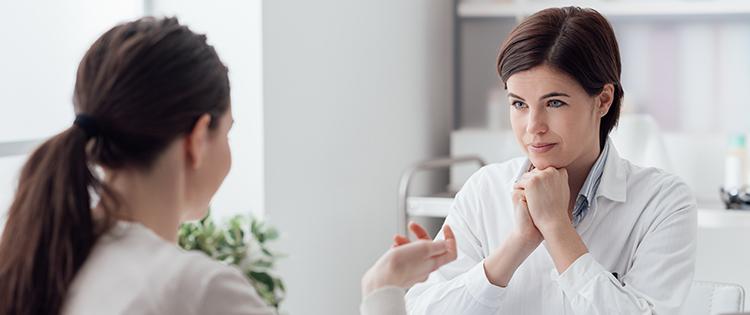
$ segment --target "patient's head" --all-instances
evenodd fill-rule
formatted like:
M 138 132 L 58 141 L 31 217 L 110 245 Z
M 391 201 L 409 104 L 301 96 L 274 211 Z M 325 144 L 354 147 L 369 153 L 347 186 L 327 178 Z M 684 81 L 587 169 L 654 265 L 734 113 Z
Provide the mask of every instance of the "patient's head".
M 567 167 L 583 157 L 598 154 L 618 119 L 623 91 L 620 81 L 621 66 L 617 42 L 612 28 L 605 18 L 594 10 L 571 7 L 546 9 L 527 18 L 514 29 L 502 45 L 497 62 L 497 70 L 508 92 L 510 107 L 511 123 L 516 139 L 533 164 L 538 168 L 555 167 Z
M 124 170 L 150 171 L 156 167 L 184 168 L 185 186 L 185 208 L 191 218 L 202 216 L 212 196 L 229 170 L 230 160 L 227 133 L 232 123 L 227 68 L 222 64 L 213 47 L 207 44 L 205 36 L 194 33 L 173 18 L 161 19 L 145 18 L 134 22 L 116 26 L 101 36 L 88 51 L 79 65 L 74 97 L 76 113 L 90 117 L 97 125 L 100 133 L 90 142 L 89 159 L 109 172 Z M 177 161 L 165 156 L 175 154 Z M 185 165 L 181 165 L 180 157 L 185 157 Z M 163 163 L 156 165 L 161 158 Z
M 0 303 L 0 314 L 55 314 L 59 312 L 70 283 L 90 252 L 97 238 L 108 224 L 101 224 L 121 203 L 113 186 L 106 185 L 93 174 L 91 166 L 98 165 L 105 171 L 107 183 L 118 174 L 149 174 L 160 172 L 179 178 L 152 193 L 157 196 L 169 191 L 187 213 L 181 216 L 199 216 L 226 175 L 231 164 L 227 135 L 232 122 L 227 71 L 212 46 L 207 44 L 205 36 L 196 34 L 173 18 L 161 19 L 146 18 L 116 26 L 103 34 L 86 53 L 79 66 L 73 101 L 77 117 L 74 125 L 51 138 L 34 151 L 22 170 L 16 195 L 9 211 L 0 246 L 0 300 L 14 303 Z M 92 216 L 92 190 L 105 201 L 101 218 Z

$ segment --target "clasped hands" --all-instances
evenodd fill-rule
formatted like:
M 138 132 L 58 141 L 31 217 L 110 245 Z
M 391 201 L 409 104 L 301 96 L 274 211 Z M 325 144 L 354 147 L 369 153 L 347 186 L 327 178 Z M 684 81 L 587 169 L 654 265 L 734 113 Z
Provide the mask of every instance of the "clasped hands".
M 559 169 L 548 167 L 542 170 L 533 169 L 523 174 L 513 186 L 512 198 L 516 220 L 516 226 L 512 236 L 519 238 L 529 244 L 538 245 L 545 237 L 553 234 L 556 229 L 572 227 L 569 208 L 570 193 L 567 170 L 563 168 Z

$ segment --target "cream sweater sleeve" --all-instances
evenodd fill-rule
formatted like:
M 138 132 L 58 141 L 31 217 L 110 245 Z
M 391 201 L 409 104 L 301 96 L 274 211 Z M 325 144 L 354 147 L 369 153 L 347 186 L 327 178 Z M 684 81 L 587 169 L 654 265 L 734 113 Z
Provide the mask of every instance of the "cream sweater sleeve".
M 383 287 L 372 292 L 363 299 L 360 308 L 361 315 L 406 315 L 404 296 L 405 292 L 403 289 L 396 287 Z

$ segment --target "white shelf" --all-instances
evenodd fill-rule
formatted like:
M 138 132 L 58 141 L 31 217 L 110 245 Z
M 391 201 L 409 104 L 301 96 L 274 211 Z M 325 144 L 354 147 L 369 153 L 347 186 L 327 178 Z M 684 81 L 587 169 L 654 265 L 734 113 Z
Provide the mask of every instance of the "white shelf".
M 727 228 L 750 228 L 750 211 L 744 210 L 727 210 L 718 208 L 714 204 L 709 207 L 700 206 L 698 210 L 698 227 L 704 229 Z M 434 217 L 443 218 L 447 216 L 452 206 L 453 198 L 427 197 L 409 197 L 407 201 L 407 212 L 409 216 L 426 217 Z
M 724 0 L 692 0 L 680 1 L 674 0 L 656 1 L 645 1 L 641 0 L 637 1 L 615 0 L 611 1 L 597 0 L 575 2 L 576 6 L 593 8 L 608 17 L 667 17 L 737 15 L 750 15 L 750 1 Z M 517 2 L 494 2 L 490 0 L 461 1 L 458 6 L 458 17 L 502 17 L 511 18 L 527 16 L 545 8 L 566 6 L 571 5 L 571 1 L 539 1 Z
M 750 228 L 750 211 L 746 210 L 729 210 L 717 208 L 699 208 L 698 215 L 698 227 L 712 229 L 716 228 Z
M 407 213 L 409 216 L 426 217 L 436 217 L 443 218 L 447 216 L 453 202 L 453 198 L 441 197 L 409 197 L 407 200 Z
M 0 157 L 14 156 L 26 154 L 30 152 L 44 141 L 40 139 L 35 140 L 16 141 L 10 142 L 0 142 Z

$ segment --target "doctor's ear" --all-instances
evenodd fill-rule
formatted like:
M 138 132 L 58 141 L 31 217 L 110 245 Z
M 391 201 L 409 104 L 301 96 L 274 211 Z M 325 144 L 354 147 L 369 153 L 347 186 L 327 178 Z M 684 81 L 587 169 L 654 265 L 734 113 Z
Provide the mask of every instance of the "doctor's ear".
M 208 114 L 203 114 L 195 123 L 192 130 L 185 136 L 184 143 L 187 165 L 192 169 L 196 169 L 200 167 L 202 163 L 208 146 L 209 128 L 212 117 Z
M 596 96 L 596 100 L 597 100 L 595 104 L 596 108 L 596 113 L 597 111 L 599 117 L 605 116 L 608 112 L 614 100 L 614 85 L 611 83 L 606 83 L 603 87 L 601 92 Z

